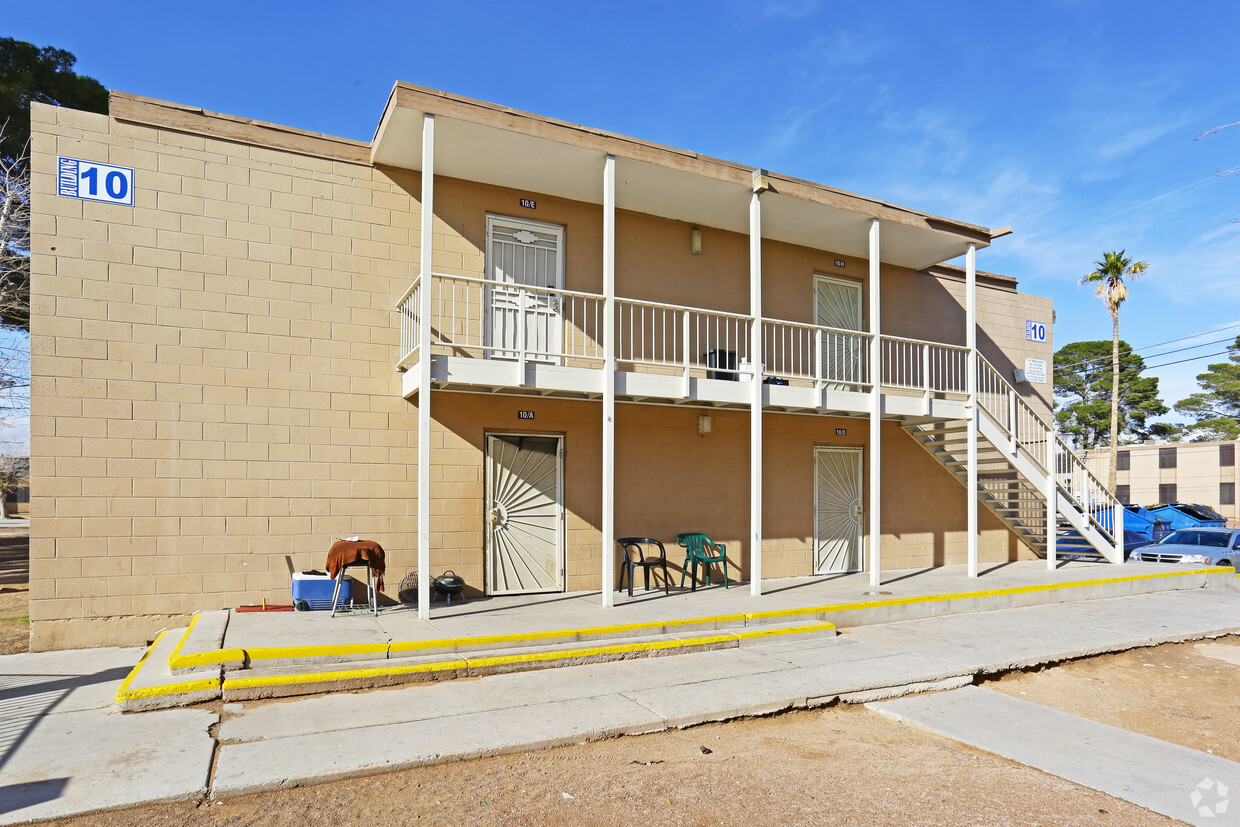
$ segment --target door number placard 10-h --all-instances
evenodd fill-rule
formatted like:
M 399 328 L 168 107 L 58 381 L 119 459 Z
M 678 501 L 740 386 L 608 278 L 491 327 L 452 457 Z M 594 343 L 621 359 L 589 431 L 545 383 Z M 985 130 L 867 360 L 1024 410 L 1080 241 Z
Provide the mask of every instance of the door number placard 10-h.
M 134 169 L 65 157 L 59 157 L 57 168 L 57 193 L 62 196 L 133 206 Z

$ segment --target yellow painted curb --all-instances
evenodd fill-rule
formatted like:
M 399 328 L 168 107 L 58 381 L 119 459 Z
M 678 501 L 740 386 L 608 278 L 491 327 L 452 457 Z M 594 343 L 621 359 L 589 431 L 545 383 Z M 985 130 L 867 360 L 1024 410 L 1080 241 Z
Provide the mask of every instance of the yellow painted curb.
M 389 645 L 389 653 L 415 652 L 421 650 L 454 646 L 481 646 L 490 644 L 545 640 L 559 638 L 578 638 L 592 635 L 596 636 L 613 635 L 620 633 L 673 628 L 684 626 L 744 622 L 745 614 L 736 614 L 676 620 L 660 621 L 555 630 L 453 639 L 441 639 L 422 641 L 395 642 Z
M 247 688 L 261 688 L 265 687 L 370 678 L 401 674 L 413 674 L 421 672 L 442 671 L 451 668 L 463 669 L 466 665 L 463 660 L 433 663 L 369 668 L 325 673 L 307 673 L 292 675 L 240 678 L 226 678 L 223 683 L 223 690 Z
M 210 665 L 230 661 L 250 661 L 367 654 L 393 656 L 433 649 L 612 635 L 620 633 L 675 629 L 680 627 L 792 618 L 884 607 L 1045 592 L 1102 585 L 1233 571 L 1226 567 L 1194 569 L 963 592 L 871 600 L 797 608 L 693 618 L 498 635 L 373 644 L 317 645 L 246 649 L 234 648 L 184 655 L 179 654 L 197 619 L 196 613 L 169 660 L 173 668 Z M 210 679 L 134 691 L 133 698 L 190 691 L 222 685 L 223 689 L 289 685 L 368 678 L 470 667 L 483 667 L 679 648 L 729 640 L 749 640 L 764 637 L 835 628 L 835 624 L 825 622 L 809 628 L 764 630 L 750 629 L 676 641 L 652 641 L 517 655 L 502 655 L 471 660 L 466 654 L 433 663 L 255 678 L 225 677 L 222 681 Z M 121 697 L 159 641 L 159 637 L 118 690 L 117 697 Z
M 474 669 L 631 653 L 660 651 L 798 633 L 836 629 L 834 624 L 825 622 L 796 628 L 760 629 L 722 633 L 664 641 L 648 641 L 513 655 L 504 655 L 481 658 L 456 658 L 434 663 L 263 677 L 248 677 L 226 678 L 223 683 L 224 690 L 334 682 L 409 674 L 456 670 L 464 668 Z
M 229 662 L 239 662 L 244 663 L 246 655 L 244 650 L 239 648 L 220 649 L 182 655 L 181 651 L 188 641 L 199 619 L 199 612 L 194 612 L 189 623 L 168 659 L 169 668 L 173 670 L 217 665 Z
M 221 682 L 219 678 L 201 679 L 160 685 L 133 690 L 130 687 L 162 640 L 168 633 L 168 629 L 160 630 L 156 638 L 139 661 L 117 688 L 115 699 L 118 704 L 124 702 L 184 693 L 219 689 Z
M 797 609 L 750 613 L 745 616 L 747 620 L 755 620 L 799 616 L 903 605 L 909 605 L 967 599 L 1035 593 L 1082 587 L 1201 574 L 1215 573 L 1230 570 L 1223 566 L 1203 569 L 1124 576 L 1094 580 L 1072 581 L 966 592 L 883 599 L 809 607 Z

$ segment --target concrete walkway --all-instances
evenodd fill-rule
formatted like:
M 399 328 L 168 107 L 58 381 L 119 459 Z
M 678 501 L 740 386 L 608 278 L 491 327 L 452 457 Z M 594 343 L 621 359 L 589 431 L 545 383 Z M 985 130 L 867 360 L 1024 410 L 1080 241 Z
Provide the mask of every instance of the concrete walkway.
M 1232 789 L 1240 793 L 1240 764 L 1215 756 L 976 687 L 970 686 L 946 692 L 910 697 L 868 705 L 886 715 L 1080 784 L 1190 824 L 1213 825 L 1240 822 L 1240 811 L 1231 812 L 1229 797 Z
M 831 701 L 872 702 L 927 689 L 954 689 L 970 684 L 976 675 L 1157 643 L 1240 633 L 1240 592 L 1196 589 L 934 617 L 847 629 L 839 637 L 753 645 L 668 658 L 619 661 L 543 671 L 493 675 L 474 681 L 412 686 L 359 696 L 340 693 L 277 703 L 228 703 L 220 716 L 201 708 L 119 715 L 110 699 L 137 650 L 104 650 L 0 657 L 0 799 L 0 824 L 204 795 L 223 797 L 478 756 L 520 751 L 824 704 Z M 207 731 L 221 717 L 217 742 Z

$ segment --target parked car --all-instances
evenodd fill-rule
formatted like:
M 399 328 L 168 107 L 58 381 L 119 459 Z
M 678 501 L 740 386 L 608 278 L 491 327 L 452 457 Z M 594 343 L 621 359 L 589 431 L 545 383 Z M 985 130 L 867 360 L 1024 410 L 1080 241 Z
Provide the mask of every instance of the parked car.
M 1240 529 L 1206 528 L 1186 528 L 1172 531 L 1159 541 L 1134 551 L 1131 556 L 1131 561 L 1227 566 L 1233 566 L 1240 561 Z

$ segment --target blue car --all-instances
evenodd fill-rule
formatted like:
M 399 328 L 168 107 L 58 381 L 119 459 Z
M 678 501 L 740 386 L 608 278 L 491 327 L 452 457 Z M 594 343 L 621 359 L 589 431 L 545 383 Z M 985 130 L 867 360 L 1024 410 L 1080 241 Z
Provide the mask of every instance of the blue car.
M 1139 562 L 1180 563 L 1185 564 L 1234 567 L 1240 560 L 1240 529 L 1206 528 L 1187 528 L 1172 531 L 1156 543 L 1135 550 L 1129 560 Z
M 1102 556 L 1093 547 L 1078 531 L 1072 528 L 1068 528 L 1058 531 L 1056 543 L 1056 555 L 1062 559 L 1098 559 Z M 1139 532 L 1124 528 L 1124 559 L 1129 560 L 1136 549 L 1150 545 L 1153 541 Z

